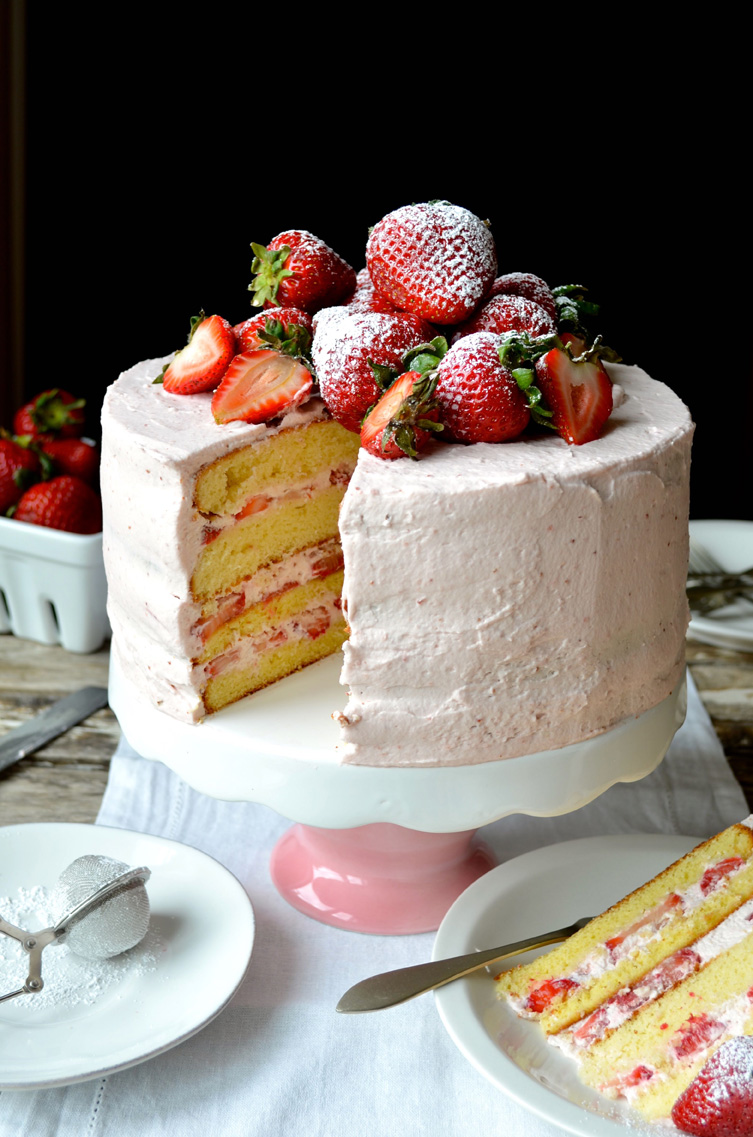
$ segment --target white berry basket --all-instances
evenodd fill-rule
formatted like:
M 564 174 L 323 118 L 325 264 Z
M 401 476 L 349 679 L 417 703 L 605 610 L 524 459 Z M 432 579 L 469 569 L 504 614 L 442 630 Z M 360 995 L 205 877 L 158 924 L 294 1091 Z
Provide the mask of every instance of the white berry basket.
M 102 534 L 79 535 L 0 517 L 0 633 L 11 632 L 17 636 L 46 644 L 61 644 L 68 652 L 85 653 L 96 651 L 110 634 L 106 608 L 106 582 L 102 552 Z

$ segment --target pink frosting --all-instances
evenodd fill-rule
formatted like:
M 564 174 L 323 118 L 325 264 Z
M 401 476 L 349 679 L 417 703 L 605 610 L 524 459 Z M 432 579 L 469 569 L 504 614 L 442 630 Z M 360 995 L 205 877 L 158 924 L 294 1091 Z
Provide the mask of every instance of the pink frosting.
M 342 508 L 340 524 L 345 560 L 344 599 L 351 631 L 341 677 L 351 694 L 341 721 L 344 761 L 372 765 L 470 764 L 555 749 L 597 734 L 661 702 L 682 679 L 688 610 L 685 595 L 688 537 L 688 488 L 692 424 L 687 409 L 669 389 L 636 368 L 617 366 L 611 372 L 626 394 L 598 441 L 572 447 L 553 434 L 493 445 L 454 446 L 438 443 L 417 462 L 385 462 L 362 451 Z

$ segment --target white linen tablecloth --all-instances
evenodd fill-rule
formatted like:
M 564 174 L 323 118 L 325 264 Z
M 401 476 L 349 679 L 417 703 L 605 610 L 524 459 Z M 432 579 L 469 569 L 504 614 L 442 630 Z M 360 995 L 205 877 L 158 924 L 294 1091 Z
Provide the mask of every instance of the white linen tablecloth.
M 509 1100 L 468 1063 L 445 1032 L 430 994 L 379 1014 L 347 1016 L 334 1012 L 338 999 L 350 985 L 370 974 L 430 959 L 433 934 L 393 937 L 367 936 L 332 928 L 301 915 L 280 899 L 269 878 L 268 861 L 273 845 L 291 823 L 263 805 L 215 801 L 192 790 L 164 765 L 140 758 L 123 739 L 115 753 L 98 823 L 163 836 L 201 849 L 228 867 L 246 887 L 256 913 L 257 933 L 250 967 L 241 988 L 227 1009 L 199 1034 L 155 1059 L 107 1077 L 63 1088 L 0 1093 L 0 1133 L 5 1137 L 205 1137 L 319 1137 L 441 1134 L 445 1137 L 553 1137 L 561 1131 Z M 540 846 L 589 835 L 654 832 L 706 837 L 750 812 L 690 679 L 688 716 L 659 769 L 640 782 L 616 786 L 580 811 L 556 818 L 509 817 L 484 828 L 482 836 L 501 862 Z

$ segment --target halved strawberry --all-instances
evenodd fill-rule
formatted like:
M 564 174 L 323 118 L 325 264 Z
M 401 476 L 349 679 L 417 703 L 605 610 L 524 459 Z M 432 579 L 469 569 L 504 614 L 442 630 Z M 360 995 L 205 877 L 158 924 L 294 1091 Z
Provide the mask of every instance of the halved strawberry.
M 372 454 L 381 458 L 392 459 L 407 456 L 416 459 L 419 451 L 425 448 L 433 431 L 442 431 L 442 426 L 437 423 L 438 407 L 433 395 L 436 384 L 436 372 L 423 375 L 417 371 L 407 371 L 396 380 L 364 418 L 360 433 L 361 445 Z
M 215 421 L 221 424 L 237 420 L 257 424 L 279 417 L 304 402 L 311 392 L 313 381 L 312 373 L 296 358 L 271 349 L 255 349 L 236 356 L 228 368 L 220 385 L 214 393 L 211 406 Z
M 612 384 L 597 354 L 587 352 L 574 358 L 566 349 L 554 347 L 537 360 L 535 367 L 538 384 L 552 413 L 551 424 L 569 444 L 579 445 L 598 438 L 613 408 Z
M 223 377 L 236 350 L 236 340 L 234 331 L 228 321 L 216 314 L 206 319 L 202 311 L 198 317 L 192 317 L 188 343 L 163 370 L 162 374 L 154 381 L 162 383 L 165 390 L 172 394 L 188 395 L 216 388 Z

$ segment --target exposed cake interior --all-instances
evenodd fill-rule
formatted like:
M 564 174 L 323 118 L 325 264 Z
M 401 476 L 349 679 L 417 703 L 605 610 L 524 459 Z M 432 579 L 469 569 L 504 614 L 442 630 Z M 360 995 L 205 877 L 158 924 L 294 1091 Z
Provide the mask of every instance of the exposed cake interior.
M 583 1081 L 609 1096 L 628 1098 L 647 1118 L 667 1117 L 675 1100 L 718 1046 L 729 1038 L 753 1031 L 753 817 L 705 842 L 593 921 L 560 947 L 497 978 L 498 990 L 523 1017 L 538 1019 L 552 1042 L 579 1063 Z
M 359 438 L 333 421 L 318 398 L 270 425 L 214 424 L 209 407 L 210 395 L 176 397 L 151 385 L 160 361 L 145 361 L 107 392 L 103 413 L 102 491 L 106 507 L 104 545 L 108 576 L 108 610 L 114 634 L 113 651 L 128 674 L 157 707 L 192 722 L 340 648 L 347 633 L 341 602 L 343 557 L 338 528 L 339 507 L 356 462 Z
M 202 608 L 194 629 L 199 642 L 195 665 L 202 672 L 205 708 L 212 712 L 340 648 L 347 634 L 342 609 L 342 555 L 337 522 L 339 507 L 356 459 L 358 439 L 333 421 L 325 420 L 291 429 L 218 459 L 202 470 L 196 481 L 195 508 L 204 519 L 203 544 L 191 581 L 192 596 Z

